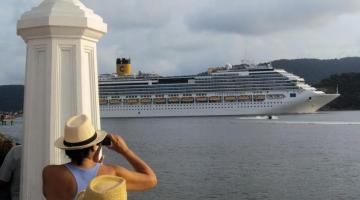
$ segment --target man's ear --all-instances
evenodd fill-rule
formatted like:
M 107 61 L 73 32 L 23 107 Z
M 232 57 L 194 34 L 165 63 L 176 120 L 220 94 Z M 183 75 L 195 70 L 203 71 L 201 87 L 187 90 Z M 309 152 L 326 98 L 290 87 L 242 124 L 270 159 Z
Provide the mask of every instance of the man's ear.
M 92 147 L 91 145 L 91 151 L 95 152 L 97 149 L 98 148 L 97 145 L 93 145 Z

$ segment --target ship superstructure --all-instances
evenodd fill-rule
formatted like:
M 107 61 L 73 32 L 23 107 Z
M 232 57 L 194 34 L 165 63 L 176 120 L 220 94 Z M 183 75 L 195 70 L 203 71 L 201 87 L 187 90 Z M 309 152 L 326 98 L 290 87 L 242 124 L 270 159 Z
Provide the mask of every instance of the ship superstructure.
M 130 60 L 118 59 L 117 66 L 117 74 L 99 75 L 99 90 L 101 117 L 152 117 L 175 116 L 201 116 L 224 115 L 265 115 L 299 113 L 310 113 L 315 112 L 320 108 L 339 96 L 339 94 L 326 94 L 305 83 L 304 79 L 280 69 L 275 69 L 269 64 L 254 65 L 248 64 L 232 65 L 228 64 L 223 67 L 208 68 L 208 71 L 197 75 L 183 76 L 169 76 L 165 77 L 154 74 L 148 74 L 140 73 L 137 75 L 130 75 L 129 68 L 131 69 Z M 119 70 L 121 66 L 125 66 L 123 70 Z M 124 61 L 125 65 L 120 64 Z

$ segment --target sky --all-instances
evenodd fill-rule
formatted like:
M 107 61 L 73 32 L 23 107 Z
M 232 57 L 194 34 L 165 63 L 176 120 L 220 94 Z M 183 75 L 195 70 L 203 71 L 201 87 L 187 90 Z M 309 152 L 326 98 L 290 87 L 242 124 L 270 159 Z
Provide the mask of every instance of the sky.
M 253 0 L 249 1 L 243 0 L 81 0 L 85 5 L 103 18 L 108 25 L 108 31 L 98 43 L 98 61 L 99 73 L 115 73 L 115 61 L 117 57 L 131 57 L 134 74 L 139 71 L 167 75 L 179 75 L 194 74 L 205 71 L 209 67 L 243 63 L 244 59 L 251 63 L 267 62 L 278 59 L 312 58 L 327 59 L 339 58 L 360 55 L 360 0 Z M 22 13 L 39 4 L 42 0 L 7 0 L 0 2 L 0 24 L 1 28 L 0 35 L 0 85 L 11 84 L 23 84 L 25 75 L 26 47 L 24 42 L 16 33 L 16 24 Z

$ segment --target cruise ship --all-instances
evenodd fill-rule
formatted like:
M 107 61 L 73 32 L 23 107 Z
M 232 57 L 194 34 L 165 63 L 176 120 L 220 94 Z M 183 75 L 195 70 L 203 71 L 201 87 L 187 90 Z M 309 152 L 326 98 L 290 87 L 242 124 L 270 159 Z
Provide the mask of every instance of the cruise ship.
M 284 114 L 313 113 L 339 96 L 339 94 L 327 94 L 305 83 L 304 79 L 281 69 L 275 69 L 269 64 L 245 64 L 233 65 L 227 64 L 222 67 L 213 67 L 204 72 L 197 75 L 183 76 L 160 76 L 156 74 L 139 73 L 132 76 L 130 59 L 122 58 L 117 60 L 116 73 L 99 75 L 99 98 L 101 118 L 134 117 L 157 117 L 180 116 L 210 116 L 233 115 L 267 115 Z

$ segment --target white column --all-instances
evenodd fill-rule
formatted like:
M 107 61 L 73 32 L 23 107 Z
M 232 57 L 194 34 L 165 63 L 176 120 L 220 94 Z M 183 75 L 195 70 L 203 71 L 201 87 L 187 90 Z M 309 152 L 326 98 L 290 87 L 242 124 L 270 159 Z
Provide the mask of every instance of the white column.
M 17 25 L 17 33 L 23 38 L 27 45 L 24 115 L 23 159 L 22 164 L 21 199 L 42 200 L 42 168 L 49 164 L 59 164 L 67 161 L 63 153 L 54 147 L 54 141 L 63 134 L 64 121 L 72 115 L 83 113 L 88 115 L 96 128 L 100 129 L 100 124 L 98 100 L 97 65 L 96 43 L 107 30 L 107 26 L 100 17 L 77 0 L 45 0 L 37 7 L 23 14 Z

